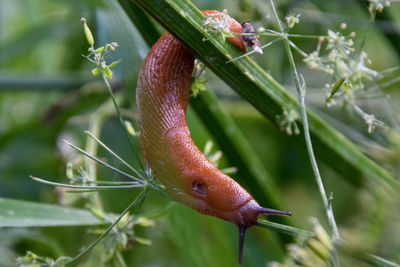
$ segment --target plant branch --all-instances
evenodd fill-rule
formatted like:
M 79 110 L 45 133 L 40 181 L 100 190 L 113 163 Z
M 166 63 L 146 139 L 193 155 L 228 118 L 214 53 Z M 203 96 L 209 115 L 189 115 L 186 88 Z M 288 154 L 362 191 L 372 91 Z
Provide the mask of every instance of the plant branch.
M 92 155 L 88 153 L 82 149 L 69 142 L 65 140 L 63 141 L 68 144 L 70 146 L 86 156 L 87 157 L 108 168 L 126 177 L 136 181 L 138 182 L 142 182 L 142 180 L 118 169 L 108 164 Z
M 316 182 L 322 198 L 324 207 L 326 212 L 333 236 L 333 240 L 339 240 L 340 237 L 334 217 L 333 211 L 327 197 L 322 180 L 315 157 L 313 149 L 308 123 L 305 101 L 305 92 L 306 90 L 304 82 L 302 86 L 300 82 L 300 77 L 297 71 L 293 57 L 289 40 L 288 40 L 286 36 L 283 40 L 287 54 L 291 69 L 294 75 L 295 83 L 298 95 L 300 111 L 303 124 L 304 133 L 308 154 L 310 158 L 311 165 L 313 170 Z M 276 11 L 275 5 L 273 0 L 270 0 L 272 8 L 280 29 L 283 33 L 283 27 Z
M 114 152 L 100 140 L 93 134 L 89 131 L 85 131 L 86 134 L 99 144 L 122 163 L 132 171 L 140 178 L 144 180 L 145 180 L 145 177 L 138 171 L 129 164 Z
M 54 186 L 69 188 L 82 189 L 98 190 L 113 189 L 121 189 L 132 188 L 145 187 L 146 185 L 141 183 L 135 182 L 131 182 L 130 184 L 120 185 L 112 185 L 106 186 L 108 185 L 102 186 L 90 186 L 67 184 L 53 182 L 36 177 L 32 176 L 30 176 L 31 179 L 38 182 Z
M 203 28 L 202 24 L 204 17 L 199 10 L 194 7 L 192 3 L 186 0 L 175 1 L 155 0 L 132 0 L 158 21 L 199 59 L 233 89 L 272 122 L 277 123 L 276 115 L 281 114 L 282 110 L 296 110 L 300 107 L 298 101 L 267 73 L 248 57 L 226 64 L 226 61 L 241 54 L 229 42 L 221 43 Z M 368 178 L 386 182 L 396 190 L 400 190 L 400 183 L 394 178 L 393 174 L 380 166 L 363 154 L 355 144 L 320 118 L 312 110 L 307 110 L 310 130 L 313 136 L 313 141 L 318 143 L 318 148 L 321 152 L 321 158 L 331 167 L 341 173 L 347 174 L 343 176 L 356 185 L 363 181 L 360 175 L 350 175 L 362 173 Z M 209 41 L 203 41 L 205 37 Z M 119 0 L 124 2 L 129 0 Z
M 311 237 L 316 237 L 315 233 L 297 228 L 290 226 L 273 222 L 267 221 L 268 220 L 259 219 L 255 225 L 256 226 L 270 230 L 271 230 L 294 236 L 301 235 Z
M 137 204 L 140 200 L 144 198 L 147 194 L 148 189 L 146 187 L 129 205 L 120 215 L 100 236 L 92 243 L 81 252 L 66 263 L 67 264 L 69 264 L 75 261 L 84 255 L 88 252 L 100 242 L 114 227 L 130 209 Z
M 102 77 L 107 87 L 112 100 L 118 117 L 125 134 L 126 137 L 128 141 L 132 151 L 138 163 L 142 170 L 144 170 L 144 167 L 141 160 L 140 160 L 138 156 L 135 152 L 135 147 L 133 143 L 130 135 L 128 131 L 124 122 L 124 120 L 120 112 L 118 104 L 117 104 L 115 96 L 113 92 L 110 84 L 105 73 L 104 74 L 104 70 L 102 70 Z

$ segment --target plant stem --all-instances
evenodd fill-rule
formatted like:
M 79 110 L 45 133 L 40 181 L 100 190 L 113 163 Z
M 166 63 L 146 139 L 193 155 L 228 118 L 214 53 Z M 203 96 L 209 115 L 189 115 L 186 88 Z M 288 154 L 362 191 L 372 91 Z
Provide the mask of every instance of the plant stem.
M 86 254 L 88 252 L 102 240 L 113 228 L 122 218 L 126 213 L 144 197 L 147 195 L 148 188 L 145 188 L 129 205 L 120 215 L 97 239 L 81 252 L 66 263 L 67 264 L 69 264 Z
M 137 154 L 136 152 L 135 154 L 135 147 L 133 143 L 132 142 L 131 137 L 126 128 L 123 118 L 121 114 L 117 103 L 113 92 L 108 80 L 104 72 L 103 70 L 102 77 L 108 89 L 115 108 L 116 112 L 121 124 L 127 139 L 129 143 L 133 153 L 141 169 L 144 170 L 144 167 L 142 163 Z
M 53 182 L 36 177 L 32 176 L 30 176 L 31 179 L 38 182 L 45 184 L 48 184 L 54 186 L 69 188 L 82 189 L 104 190 L 107 189 L 121 189 L 132 188 L 145 187 L 146 185 L 141 183 L 133 182 L 129 184 L 122 185 L 98 186 L 91 186 L 67 184 Z
M 288 57 L 289 62 L 295 79 L 295 83 L 298 95 L 300 107 L 300 111 L 303 124 L 304 134 L 307 149 L 311 164 L 314 174 L 317 185 L 320 192 L 328 220 L 332 233 L 332 238 L 334 242 L 340 239 L 339 233 L 332 208 L 328 200 L 319 170 L 315 157 L 312 145 L 309 129 L 305 101 L 305 84 L 301 85 L 300 82 L 300 77 L 297 71 L 295 63 L 293 57 L 289 40 L 286 36 L 283 40 Z M 275 17 L 278 22 L 279 28 L 282 33 L 283 31 L 283 27 L 281 23 L 277 14 L 273 0 L 270 0 Z
M 76 150 L 83 154 L 87 157 L 108 168 L 114 171 L 115 172 L 120 174 L 126 177 L 136 181 L 138 182 L 142 182 L 142 179 L 137 177 L 135 177 L 110 165 L 101 160 L 94 156 L 88 153 L 84 150 L 80 148 L 65 140 L 64 141 L 64 142 Z
M 259 219 L 255 225 L 256 226 L 279 232 L 286 234 L 295 236 L 300 235 L 302 235 L 310 237 L 315 237 L 316 235 L 315 233 L 308 231 L 300 229 L 286 225 L 268 221 L 266 220 Z
M 91 115 L 92 119 L 90 120 L 89 127 L 90 131 L 96 134 L 100 134 L 101 126 L 103 121 L 103 117 L 102 113 L 97 112 Z M 84 161 L 85 167 L 88 174 L 88 178 L 92 181 L 97 181 L 97 166 L 94 161 L 91 160 L 85 156 Z M 92 208 L 96 210 L 96 213 L 104 214 L 104 211 L 102 203 L 98 193 L 94 192 L 90 194 L 89 193 L 88 197 L 90 201 Z M 97 152 L 97 143 L 93 140 L 87 137 L 86 144 L 86 151 L 90 154 L 96 156 Z M 88 182 L 84 180 L 85 184 Z
M 142 174 L 130 165 L 124 160 L 114 152 L 100 140 L 95 136 L 99 134 L 94 134 L 89 131 L 85 131 L 86 134 L 95 141 L 99 144 L 105 149 L 112 155 L 116 158 L 124 165 L 127 167 L 136 174 L 139 178 L 144 180 L 145 178 Z
M 127 267 L 127 264 L 126 264 L 124 259 L 120 251 L 117 251 L 116 254 L 116 259 L 120 266 L 123 267 Z
M 253 36 L 255 35 L 260 36 L 279 37 L 282 35 L 281 33 L 277 32 L 262 32 L 250 33 L 246 33 L 234 32 L 226 31 L 226 33 L 232 35 L 249 36 Z M 288 37 L 293 38 L 305 38 L 312 39 L 325 38 L 328 36 L 324 35 L 312 35 L 294 34 L 287 34 Z

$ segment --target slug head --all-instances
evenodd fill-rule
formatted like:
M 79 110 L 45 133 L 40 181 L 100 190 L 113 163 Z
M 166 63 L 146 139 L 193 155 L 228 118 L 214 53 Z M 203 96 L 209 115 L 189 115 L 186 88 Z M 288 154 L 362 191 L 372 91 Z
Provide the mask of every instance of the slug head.
M 269 215 L 276 215 L 291 216 L 291 212 L 276 210 L 262 207 L 239 185 L 230 178 L 225 180 L 224 184 L 212 189 L 206 182 L 198 182 L 198 180 L 192 183 L 192 190 L 201 197 L 195 197 L 196 203 L 194 206 L 199 212 L 217 217 L 232 222 L 238 226 L 239 230 L 239 249 L 238 260 L 241 265 L 245 234 L 246 229 L 254 225 L 257 221 L 260 214 Z M 214 178 L 214 185 L 218 179 Z M 235 202 L 236 206 L 231 204 Z M 241 203 L 237 207 L 237 203 Z
M 241 222 L 237 223 L 239 230 L 239 246 L 238 261 L 240 265 L 242 262 L 242 258 L 243 250 L 245 235 L 245 231 L 250 227 L 256 223 L 260 214 L 269 215 L 276 215 L 291 216 L 291 212 L 277 210 L 266 208 L 261 207 L 255 200 L 251 200 L 245 205 L 240 208 L 239 213 L 242 218 Z
M 213 10 L 205 10 L 201 12 L 207 17 L 214 17 L 217 21 L 221 21 L 226 23 L 226 30 L 229 30 L 230 32 L 243 33 L 255 33 L 254 29 L 250 22 L 245 22 L 241 24 L 231 17 L 225 13 Z M 238 35 L 233 35 L 226 38 L 242 52 L 242 53 L 246 53 L 247 46 L 253 47 L 252 48 L 262 55 L 262 50 L 261 50 L 259 41 L 257 35 L 246 35 L 242 36 Z
M 243 41 L 246 45 L 251 47 L 257 52 L 261 54 L 263 54 L 262 49 L 259 47 L 261 46 L 257 35 L 246 35 L 242 36 Z M 255 31 L 251 23 L 249 22 L 245 22 L 241 24 L 242 28 L 241 32 L 243 33 L 250 34 L 248 33 L 254 34 L 255 32 Z
M 241 264 L 245 234 L 246 229 L 254 225 L 257 221 L 260 214 L 269 215 L 277 215 L 290 216 L 291 212 L 277 210 L 261 207 L 251 196 L 245 189 L 232 179 L 217 169 L 210 163 L 202 166 L 201 170 L 187 177 L 190 184 L 191 206 L 201 213 L 214 216 L 231 222 L 237 225 L 239 229 L 239 249 L 238 260 Z

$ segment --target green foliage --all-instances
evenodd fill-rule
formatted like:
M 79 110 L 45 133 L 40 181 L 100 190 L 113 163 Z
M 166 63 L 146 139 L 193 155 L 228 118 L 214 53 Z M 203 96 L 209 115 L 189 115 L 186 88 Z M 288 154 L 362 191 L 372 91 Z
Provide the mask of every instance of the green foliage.
M 232 174 L 262 205 L 293 211 L 293 217 L 279 223 L 260 219 L 258 226 L 250 229 L 246 238 L 244 261 L 246 266 L 284 265 L 359 266 L 395 266 L 400 261 L 398 174 L 400 169 L 399 100 L 399 35 L 389 31 L 398 27 L 400 7 L 396 1 L 370 1 L 367 7 L 359 2 L 317 2 L 276 1 L 278 17 L 285 20 L 280 30 L 271 6 L 264 1 L 194 1 L 194 5 L 186 1 L 49 1 L 28 4 L 23 0 L 0 2 L 0 227 L 0 266 L 91 266 L 137 266 L 152 265 L 185 266 L 231 266 L 236 264 L 236 227 L 223 221 L 199 214 L 189 208 L 174 204 L 146 167 L 139 148 L 134 96 L 138 71 L 145 54 L 163 30 L 157 21 L 184 43 L 211 71 L 201 66 L 195 74 L 188 121 L 195 142 L 221 170 L 235 170 Z M 317 160 L 327 193 L 334 192 L 334 198 L 327 197 L 328 205 L 332 207 L 339 230 L 340 240 L 334 239 L 315 183 L 303 139 L 301 104 L 293 96 L 293 77 L 284 48 L 293 51 L 293 65 L 298 72 L 298 88 L 303 94 L 307 83 L 307 93 L 302 100 L 307 104 L 309 124 Z M 233 35 L 223 22 L 201 16 L 197 8 L 223 10 L 240 21 L 254 20 L 264 56 L 249 53 L 242 56 L 225 38 Z M 309 223 L 309 216 L 316 216 L 321 223 Z M 229 90 L 226 84 L 232 87 L 242 98 Z M 29 179 L 30 174 L 48 179 L 38 178 Z M 78 19 L 87 17 L 82 26 Z
M 89 211 L 82 209 L 77 209 L 39 203 L 35 203 L 24 201 L 0 198 L 0 227 L 35 227 L 58 226 L 90 225 L 103 225 L 105 222 L 96 217 Z

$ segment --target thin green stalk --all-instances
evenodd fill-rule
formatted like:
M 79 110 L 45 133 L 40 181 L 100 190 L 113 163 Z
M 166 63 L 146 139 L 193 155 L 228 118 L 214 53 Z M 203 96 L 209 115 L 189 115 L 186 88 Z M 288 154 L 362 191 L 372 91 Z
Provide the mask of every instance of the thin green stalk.
M 111 185 L 109 184 L 116 185 L 133 184 L 137 183 L 137 182 L 121 181 L 87 181 L 88 184 L 92 183 L 100 185 L 98 184 L 104 184 Z
M 114 227 L 130 209 L 135 205 L 142 199 L 147 195 L 148 188 L 145 188 L 129 205 L 120 215 L 106 230 L 103 234 L 100 235 L 97 239 L 81 252 L 77 255 L 67 262 L 64 264 L 69 264 L 75 261 L 86 254 L 87 253 L 101 241 Z
M 63 141 L 87 157 L 108 168 L 126 177 L 136 181 L 138 182 L 142 182 L 142 180 L 118 169 L 110 165 L 99 159 L 88 153 L 82 149 L 65 140 Z
M 299 101 L 300 111 L 303 124 L 304 133 L 307 149 L 312 167 L 317 185 L 321 195 L 323 203 L 328 219 L 329 224 L 332 232 L 333 238 L 333 242 L 340 239 L 339 233 L 333 212 L 332 207 L 329 202 L 324 187 L 322 180 L 313 150 L 311 138 L 309 130 L 308 121 L 306 110 L 305 99 L 305 84 L 301 85 L 299 75 L 297 71 L 293 57 L 289 40 L 288 40 L 286 36 L 283 40 L 288 57 L 289 62 L 295 79 L 295 83 L 298 95 Z M 283 27 L 277 14 L 273 0 L 270 0 L 274 15 L 279 25 L 279 29 L 283 32 Z
M 116 189 L 136 188 L 141 187 L 145 187 L 146 185 L 145 184 L 132 182 L 131 184 L 126 185 L 122 185 L 102 186 L 90 186 L 76 185 L 59 183 L 53 182 L 36 177 L 32 176 L 30 176 L 31 179 L 38 182 L 54 186 L 69 188 L 84 189 L 89 189 L 93 190 L 93 189 L 97 190 Z
M 112 100 L 118 117 L 125 134 L 130 146 L 133 153 L 140 167 L 144 170 L 144 167 L 141 160 L 140 160 L 138 156 L 135 152 L 135 147 L 133 143 L 132 142 L 131 137 L 127 129 L 126 128 L 123 118 L 120 112 L 118 104 L 117 104 L 115 96 L 109 83 L 106 75 L 104 72 L 104 70 L 102 70 L 102 77 L 107 87 Z
M 300 229 L 286 225 L 268 221 L 266 220 L 259 219 L 255 225 L 259 227 L 264 228 L 278 232 L 290 235 L 295 236 L 301 235 L 309 237 L 315 237 L 316 235 L 315 233 L 308 231 Z
M 294 61 L 290 46 L 286 39 L 284 40 L 285 46 L 289 60 L 291 68 L 294 74 L 296 88 L 298 92 L 299 101 L 300 107 L 300 111 L 303 124 L 305 142 L 306 142 L 307 149 L 311 164 L 314 174 L 316 182 L 322 198 L 324 206 L 332 232 L 334 241 L 340 238 L 339 234 L 332 209 L 327 197 L 314 153 L 310 134 L 308 124 L 308 120 L 306 111 L 305 98 L 305 87 L 301 86 L 299 77 Z
M 371 7 L 369 21 L 367 28 L 364 33 L 361 40 L 359 49 L 356 50 L 359 52 L 355 52 L 360 56 L 361 56 L 361 51 L 363 51 L 364 46 L 365 46 L 368 35 L 368 34 L 371 30 L 371 29 L 375 22 L 376 12 L 375 7 L 374 9 L 371 3 L 370 4 L 370 9 Z
M 400 265 L 396 263 L 383 258 L 376 255 L 370 254 L 366 254 L 362 260 L 374 266 L 385 267 L 400 267 Z
M 126 264 L 124 259 L 120 251 L 117 251 L 116 254 L 116 258 L 121 267 L 128 267 L 127 264 Z
M 90 131 L 94 132 L 99 135 L 104 116 L 101 112 L 96 112 L 90 116 L 92 117 L 89 124 Z M 96 191 L 92 194 L 89 194 L 89 200 L 91 204 L 91 208 L 96 210 L 96 214 L 97 213 L 103 214 L 104 212 L 103 206 L 99 195 Z M 93 181 L 97 181 L 97 166 L 94 161 L 90 160 L 89 158 L 85 157 L 84 162 L 88 176 Z M 87 138 L 86 143 L 86 151 L 93 155 L 97 155 L 97 144 L 91 139 Z
M 242 58 L 250 55 L 257 52 L 256 50 L 253 50 L 244 54 L 234 58 L 226 62 L 227 63 L 228 63 L 238 60 Z M 280 38 L 277 38 L 265 44 L 260 47 L 261 50 L 271 45 L 279 40 L 281 40 L 281 35 Z
M 231 32 L 225 32 L 230 35 L 251 36 L 257 35 L 258 36 L 280 37 L 282 36 L 282 34 L 278 32 L 263 32 L 249 33 Z M 301 38 L 314 39 L 325 38 L 329 36 L 323 35 L 312 35 L 294 34 L 289 34 L 288 32 L 287 36 L 290 38 Z
M 140 178 L 144 180 L 145 180 L 145 177 L 129 164 L 124 160 L 120 157 L 107 146 L 100 140 L 97 138 L 95 134 L 93 134 L 89 131 L 85 131 L 86 134 L 99 144 L 111 154 L 127 167 L 132 171 Z
M 288 34 L 286 35 L 290 38 L 303 38 L 314 39 L 318 39 L 322 37 L 322 38 L 326 38 L 329 36 L 323 35 L 315 35 L 299 34 Z
M 293 42 L 288 39 L 287 39 L 288 37 L 288 35 L 286 35 L 287 37 L 286 39 L 289 43 L 291 47 L 297 51 L 301 56 L 306 57 L 308 56 L 308 54 L 295 45 Z M 283 39 L 285 39 L 284 37 Z

